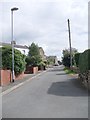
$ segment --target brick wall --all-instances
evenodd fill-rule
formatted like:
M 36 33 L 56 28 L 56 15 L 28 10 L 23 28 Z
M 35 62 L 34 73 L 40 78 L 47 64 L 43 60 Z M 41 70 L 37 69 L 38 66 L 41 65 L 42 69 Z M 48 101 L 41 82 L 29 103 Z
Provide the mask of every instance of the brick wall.
M 0 80 L 1 81 L 0 84 L 1 86 L 9 84 L 11 80 L 11 71 L 9 70 L 0 70 L 0 75 L 1 73 Z
M 12 79 L 12 74 L 10 70 L 0 70 L 0 86 L 8 85 L 10 83 Z M 16 76 L 15 75 L 15 80 L 18 80 L 23 79 L 24 75 L 24 73 L 23 71 L 20 75 Z
M 28 74 L 33 73 L 34 74 L 38 73 L 38 67 L 27 66 L 26 69 L 25 73 Z
M 39 73 L 38 72 L 38 67 L 33 67 L 33 74 Z
M 15 80 L 18 80 L 23 79 L 24 75 L 24 73 L 23 71 L 20 75 L 16 76 L 15 75 Z
M 33 67 L 29 66 L 26 66 L 25 74 L 28 74 L 33 73 Z

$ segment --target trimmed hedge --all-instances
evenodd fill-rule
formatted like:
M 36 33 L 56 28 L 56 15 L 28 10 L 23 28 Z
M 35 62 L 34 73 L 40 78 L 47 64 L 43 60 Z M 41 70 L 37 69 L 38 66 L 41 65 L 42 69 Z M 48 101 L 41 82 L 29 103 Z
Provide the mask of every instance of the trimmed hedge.
M 26 63 L 25 62 L 25 55 L 24 55 L 18 50 L 14 49 L 14 67 L 15 75 L 17 75 L 21 73 L 25 70 Z M 0 50 L 2 53 L 2 69 L 8 69 L 12 71 L 12 48 L 7 46 L 8 47 L 4 47 L 0 48 Z
M 90 71 L 90 49 L 87 50 L 80 54 L 79 61 L 79 69 L 81 73 L 86 73 L 89 69 Z
M 74 57 L 77 68 L 79 65 L 79 58 L 81 53 L 76 53 Z

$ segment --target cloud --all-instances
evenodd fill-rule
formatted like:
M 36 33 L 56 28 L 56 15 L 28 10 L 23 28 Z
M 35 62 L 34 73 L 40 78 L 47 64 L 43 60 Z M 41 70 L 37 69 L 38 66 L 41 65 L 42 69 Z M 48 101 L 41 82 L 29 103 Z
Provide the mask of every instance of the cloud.
M 88 28 L 88 0 L 21 0 L 17 1 L 15 0 L 9 1 L 11 0 L 4 0 L 4 2 L 1 2 L 3 16 L 2 14 L 2 20 L 0 20 L 0 23 L 2 23 L 3 37 L 3 41 L 6 42 L 10 42 L 11 40 L 10 36 L 11 34 L 11 18 L 10 9 L 15 6 L 19 7 L 19 10 L 14 12 L 14 39 L 16 40 L 17 44 L 22 44 L 29 45 L 33 42 L 38 43 L 38 45 L 44 48 L 46 54 L 49 55 L 53 55 L 62 56 L 62 50 L 69 47 L 68 32 L 67 21 L 68 17 L 70 19 L 71 27 L 72 43 L 72 47 L 74 47 L 78 49 L 80 51 L 85 51 L 83 50 L 87 49 L 88 41 L 87 43 L 88 37 Z

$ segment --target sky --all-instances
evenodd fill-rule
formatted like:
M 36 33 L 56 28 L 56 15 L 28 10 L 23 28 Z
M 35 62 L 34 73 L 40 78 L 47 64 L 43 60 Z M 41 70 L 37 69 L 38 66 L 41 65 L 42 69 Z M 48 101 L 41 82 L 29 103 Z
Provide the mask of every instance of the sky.
M 69 44 L 68 29 L 67 19 L 70 19 L 71 37 L 71 39 L 72 47 L 77 49 L 79 51 L 77 52 L 82 52 L 86 49 L 88 48 L 88 1 L 90 0 L 0 0 L 0 24 L 1 28 L 0 40 L 3 42 L 11 43 L 11 8 L 16 7 L 20 8 L 19 9 L 18 11 L 14 11 L 14 39 L 16 42 L 16 44 L 25 45 L 29 46 L 33 42 L 34 42 L 44 49 L 45 53 L 47 56 L 52 55 L 54 55 L 58 57 L 58 59 L 61 59 L 62 54 L 62 50 L 65 49 L 69 48 Z

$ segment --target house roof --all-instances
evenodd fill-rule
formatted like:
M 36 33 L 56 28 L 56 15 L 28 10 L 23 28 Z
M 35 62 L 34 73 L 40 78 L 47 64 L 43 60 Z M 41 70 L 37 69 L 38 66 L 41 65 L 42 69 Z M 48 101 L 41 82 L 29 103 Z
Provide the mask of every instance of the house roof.
M 18 48 L 27 49 L 28 49 L 28 46 L 24 45 L 25 46 L 21 45 L 14 44 L 14 47 Z M 11 46 L 11 44 L 10 43 L 6 43 L 0 42 L 0 45 L 5 46 Z

